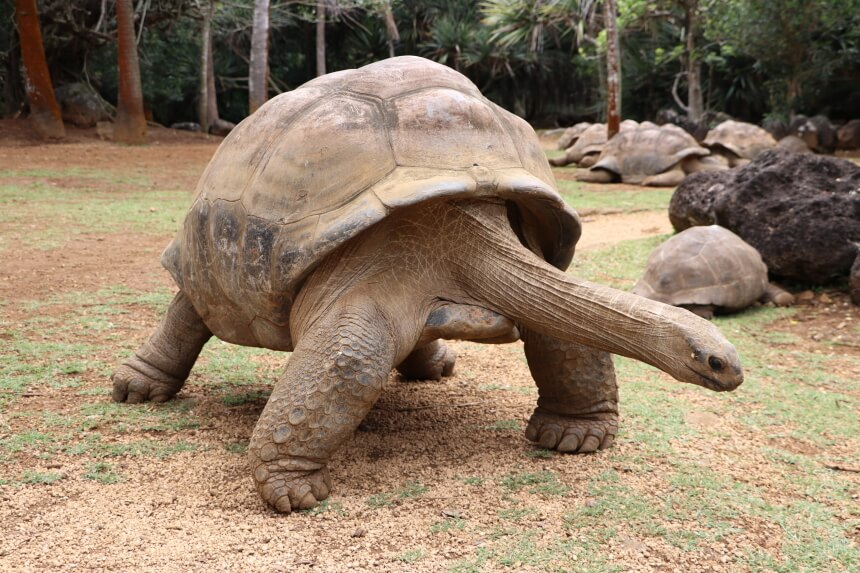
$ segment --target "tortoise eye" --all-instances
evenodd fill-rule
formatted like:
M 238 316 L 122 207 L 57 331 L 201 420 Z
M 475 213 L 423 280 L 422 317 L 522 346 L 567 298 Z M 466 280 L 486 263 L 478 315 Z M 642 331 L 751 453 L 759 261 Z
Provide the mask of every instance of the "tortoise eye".
M 708 363 L 712 370 L 718 372 L 722 370 L 724 366 L 723 361 L 716 357 L 712 356 L 708 358 Z

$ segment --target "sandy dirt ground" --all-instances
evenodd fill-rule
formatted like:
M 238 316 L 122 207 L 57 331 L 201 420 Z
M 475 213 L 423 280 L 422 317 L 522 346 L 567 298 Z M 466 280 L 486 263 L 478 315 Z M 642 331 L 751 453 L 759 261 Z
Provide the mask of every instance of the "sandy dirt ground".
M 405 383 L 392 375 L 380 402 L 330 465 L 335 487 L 330 503 L 322 510 L 283 517 L 264 508 L 253 487 L 242 449 L 265 402 L 265 391 L 288 357 L 272 353 L 252 356 L 270 378 L 251 381 L 243 388 L 262 396 L 231 407 L 224 404 L 223 391 L 204 374 L 194 372 L 178 400 L 181 416 L 194 421 L 193 425 L 138 430 L 132 435 L 86 426 L 70 443 L 99 439 L 115 447 L 142 437 L 161 444 L 192 444 L 169 455 L 110 457 L 112 468 L 122 477 L 115 483 L 81 478 L 89 464 L 71 451 L 24 450 L 1 461 L 5 478 L 36 470 L 61 476 L 52 484 L 0 484 L 0 571 L 290 571 L 489 571 L 598 570 L 641 571 L 738 571 L 733 561 L 747 546 L 778 549 L 782 539 L 777 524 L 751 520 L 732 538 L 705 542 L 695 551 L 685 551 L 659 537 L 643 537 L 622 523 L 602 551 L 610 566 L 591 563 L 589 532 L 567 526 L 566 515 L 595 506 L 595 493 L 589 485 L 606 473 L 621 474 L 635 488 L 661 487 L 661 473 L 671 470 L 673 459 L 644 460 L 649 470 L 639 474 L 626 464 L 643 447 L 631 438 L 617 441 L 614 455 L 545 456 L 521 435 L 536 396 L 520 344 L 498 346 L 452 343 L 459 355 L 456 375 L 437 383 Z M 51 250 L 28 246 L 3 250 L 0 268 L 0 308 L 7 338 L 18 332 L 34 333 L 33 313 L 43 313 L 45 320 L 70 315 L 86 298 L 63 299 L 71 293 L 96 293 L 119 284 L 140 292 L 175 289 L 157 259 L 171 235 L 98 231 L 81 234 Z M 21 137 L 0 137 L 0 169 L 16 171 L 103 168 L 147 177 L 155 190 L 191 189 L 219 140 L 161 131 L 147 147 L 120 147 L 76 131 L 65 144 L 45 146 Z M 710 394 L 672 385 L 668 377 L 650 370 L 649 375 L 686 398 L 692 407 L 687 423 L 709 431 L 685 444 L 689 456 L 736 478 L 766 485 L 769 477 L 756 470 L 764 463 L 751 445 L 764 442 L 731 419 L 709 412 Z M 91 368 L 76 374 L 81 383 L 72 390 L 44 385 L 9 404 L 0 420 L 0 438 L 62 425 L 93 402 L 108 404 L 106 368 Z M 159 309 L 139 304 L 134 312 L 116 316 L 109 331 L 81 328 L 74 337 L 95 349 L 88 360 L 109 367 L 146 338 L 161 316 Z M 587 216 L 581 250 L 586 251 L 621 241 L 671 232 L 665 211 Z M 544 539 L 565 546 L 567 569 L 538 564 L 524 557 L 494 558 L 470 570 L 465 564 L 479 562 L 484 548 L 494 548 L 512 523 L 539 547 Z M 536 488 L 512 486 L 506 475 L 559 475 L 565 495 L 544 495 Z M 833 317 L 817 306 L 809 306 L 804 321 L 786 327 L 832 331 L 844 316 Z M 0 220 L 0 236 L 17 237 L 23 230 Z M 139 416 L 157 415 L 159 405 L 134 407 Z M 857 321 L 857 311 L 844 310 Z

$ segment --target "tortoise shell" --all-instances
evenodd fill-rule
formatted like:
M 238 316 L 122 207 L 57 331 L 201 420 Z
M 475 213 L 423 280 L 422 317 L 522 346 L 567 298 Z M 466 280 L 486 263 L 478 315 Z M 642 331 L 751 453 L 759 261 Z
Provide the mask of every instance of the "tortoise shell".
M 636 294 L 654 300 L 677 306 L 686 305 L 711 305 L 730 311 L 745 308 L 761 298 L 768 284 L 767 268 L 758 251 L 729 230 L 717 225 L 691 227 L 675 235 L 655 249 L 648 258 L 646 271 L 632 291 Z
M 487 100 L 467 78 L 450 68 L 419 57 L 397 57 L 360 68 L 328 74 L 272 99 L 240 124 L 225 138 L 199 180 L 193 202 L 180 231 L 162 256 L 162 262 L 213 333 L 227 342 L 291 351 L 289 320 L 291 306 L 304 278 L 333 250 L 390 214 L 410 206 L 442 198 L 503 198 L 517 205 L 522 220 L 539 239 L 545 260 L 562 269 L 568 266 L 581 229 L 577 214 L 559 197 L 551 170 L 534 131 L 525 121 Z
M 777 143 L 771 134 L 759 126 L 749 123 L 726 120 L 709 131 L 703 143 L 707 147 L 716 151 L 723 149 L 727 150 L 743 159 L 754 159 L 763 151 L 776 147 Z
M 694 138 L 682 130 L 646 127 L 630 130 L 622 130 L 605 144 L 598 160 L 590 170 L 605 170 L 615 174 L 624 182 L 637 183 L 649 176 L 660 174 L 674 167 L 687 158 L 708 156 L 710 152 L 697 144 Z

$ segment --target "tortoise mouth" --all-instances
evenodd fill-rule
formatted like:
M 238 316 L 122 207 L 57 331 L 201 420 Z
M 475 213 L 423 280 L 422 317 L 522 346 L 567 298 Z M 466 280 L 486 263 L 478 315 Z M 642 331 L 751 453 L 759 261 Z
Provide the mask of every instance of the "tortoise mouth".
M 705 375 L 688 365 L 686 367 L 697 376 L 699 384 L 704 387 L 716 392 L 723 392 L 735 390 L 743 381 L 742 376 L 739 380 L 721 381 L 715 378 Z

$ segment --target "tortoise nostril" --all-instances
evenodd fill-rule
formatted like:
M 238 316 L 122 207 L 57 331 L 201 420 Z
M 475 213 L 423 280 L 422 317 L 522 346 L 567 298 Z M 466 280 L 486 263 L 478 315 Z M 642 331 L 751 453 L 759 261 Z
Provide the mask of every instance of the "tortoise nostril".
M 724 366 L 723 361 L 716 357 L 712 356 L 708 358 L 708 363 L 712 370 L 718 372 L 722 370 Z

